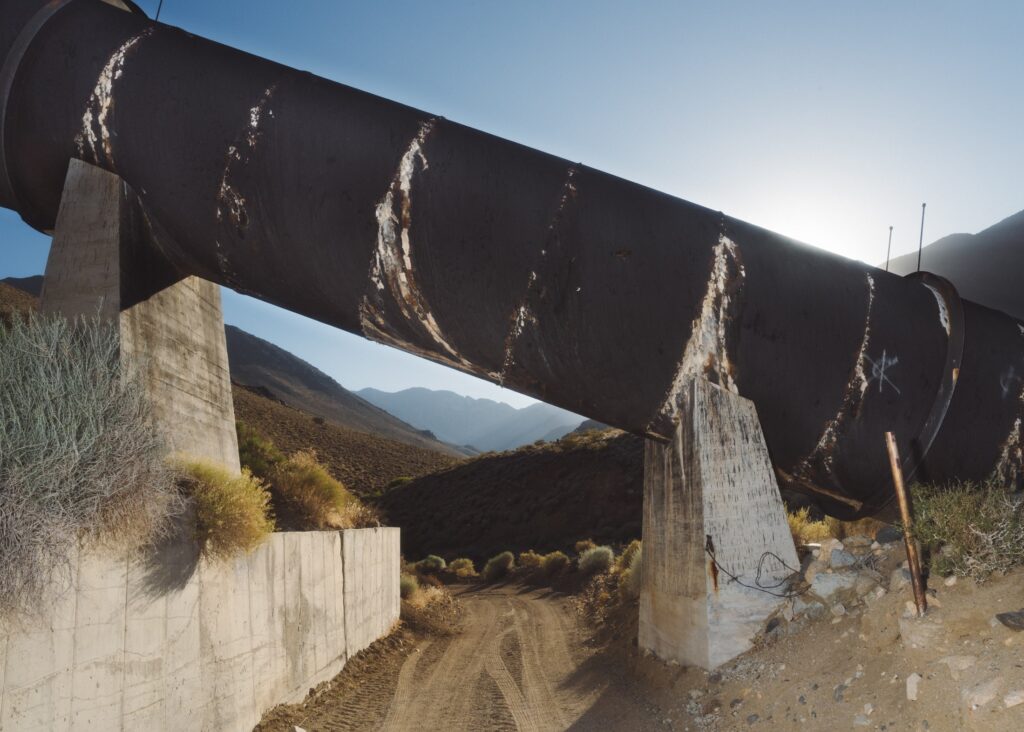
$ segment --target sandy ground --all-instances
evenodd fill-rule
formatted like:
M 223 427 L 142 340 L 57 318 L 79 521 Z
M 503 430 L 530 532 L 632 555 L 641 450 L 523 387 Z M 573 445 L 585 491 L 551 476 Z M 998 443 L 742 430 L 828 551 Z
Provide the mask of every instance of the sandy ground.
M 461 632 L 448 637 L 416 636 L 406 628 L 353 659 L 339 677 L 302 705 L 278 708 L 266 716 L 260 730 L 364 730 L 726 730 L 804 731 L 873 730 L 1021 732 L 1024 728 L 1024 636 L 994 622 L 995 613 L 1024 607 L 1024 569 L 979 585 L 962 579 L 950 587 L 936 580 L 929 615 L 921 621 L 904 617 L 910 589 L 884 594 L 836 618 L 830 614 L 774 638 L 714 672 L 668 664 L 636 651 L 636 607 L 620 607 L 598 631 L 582 624 L 569 596 L 519 585 L 467 587 L 457 591 L 465 611 Z M 907 699 L 907 678 L 920 674 L 918 699 Z

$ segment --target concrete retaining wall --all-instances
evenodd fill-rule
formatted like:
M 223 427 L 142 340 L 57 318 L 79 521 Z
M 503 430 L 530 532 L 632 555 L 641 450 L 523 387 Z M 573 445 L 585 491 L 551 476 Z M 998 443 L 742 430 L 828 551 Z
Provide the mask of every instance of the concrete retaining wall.
M 276 533 L 254 553 L 225 563 L 198 562 L 195 547 L 176 545 L 145 559 L 105 556 L 84 552 L 70 559 L 70 564 L 42 611 L 43 619 L 0 627 L 0 730 L 249 730 L 273 704 L 300 699 L 310 687 L 338 673 L 349 657 L 388 632 L 399 617 L 399 529 L 385 528 L 331 532 Z

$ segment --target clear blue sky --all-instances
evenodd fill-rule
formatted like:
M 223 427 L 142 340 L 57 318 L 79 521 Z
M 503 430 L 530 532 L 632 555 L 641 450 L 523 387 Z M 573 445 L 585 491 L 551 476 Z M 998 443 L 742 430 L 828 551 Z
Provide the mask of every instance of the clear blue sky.
M 632 2 L 593 0 L 486 2 L 432 0 L 377 2 L 226 0 L 165 0 L 161 20 L 225 43 L 643 183 L 836 252 L 875 264 L 884 260 L 888 225 L 895 225 L 894 255 L 916 248 L 921 201 L 929 202 L 925 242 L 953 232 L 975 232 L 1024 207 L 1024 101 L 1019 80 L 1024 64 L 1024 2 Z M 527 398 L 226 291 L 225 319 L 283 346 L 327 371 L 348 388 L 371 386 L 391 390 L 420 385 L 527 404 Z M 13 213 L 0 210 L 0 276 L 41 273 L 48 240 L 25 227 Z M 157 0 L 141 2 L 152 16 Z

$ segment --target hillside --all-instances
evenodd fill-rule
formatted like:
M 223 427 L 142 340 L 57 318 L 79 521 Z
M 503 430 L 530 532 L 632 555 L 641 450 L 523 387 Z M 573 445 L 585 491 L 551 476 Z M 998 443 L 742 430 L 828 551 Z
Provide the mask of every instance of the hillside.
M 380 436 L 423 449 L 433 450 L 461 458 L 469 453 L 438 441 L 433 435 L 412 427 L 405 422 L 344 388 L 332 378 L 305 361 L 271 343 L 228 324 L 225 328 L 232 380 L 240 384 L 263 389 L 288 405 L 333 422 L 342 427 Z
M 0 282 L 0 320 L 6 319 L 11 314 L 17 312 L 24 312 L 35 308 L 38 303 L 36 298 L 19 289 L 4 282 Z
M 1000 310 L 1018 318 L 1024 319 L 1024 289 L 1020 285 L 1021 275 L 1024 270 L 1024 210 L 976 234 L 957 233 L 944 237 L 925 247 L 922 252 L 922 269 L 942 276 L 952 281 L 963 298 Z M 904 275 L 917 271 L 917 252 L 892 259 L 889 270 Z
M 433 450 L 417 448 L 378 436 L 338 426 L 275 400 L 246 387 L 235 384 L 233 390 L 236 418 L 254 428 L 287 453 L 302 449 L 313 448 L 331 473 L 357 494 L 365 495 L 383 490 L 396 477 L 417 476 L 451 467 L 456 459 Z
M 447 443 L 471 446 L 480 451 L 499 451 L 513 449 L 540 439 L 554 440 L 572 431 L 583 421 L 583 417 L 545 403 L 538 403 L 518 409 L 503 402 L 460 395 L 450 391 L 413 388 L 391 393 L 369 388 L 358 391 L 358 395 L 417 428 L 428 430 Z
M 427 475 L 387 492 L 379 502 L 391 523 L 402 527 L 402 546 L 406 557 L 420 557 L 430 553 L 467 555 L 479 560 L 506 549 L 547 551 L 572 545 L 576 539 L 591 538 L 601 542 L 623 542 L 640 537 L 643 475 L 641 438 L 614 430 L 569 435 L 556 443 L 527 446 L 512 452 L 480 456 L 438 473 Z

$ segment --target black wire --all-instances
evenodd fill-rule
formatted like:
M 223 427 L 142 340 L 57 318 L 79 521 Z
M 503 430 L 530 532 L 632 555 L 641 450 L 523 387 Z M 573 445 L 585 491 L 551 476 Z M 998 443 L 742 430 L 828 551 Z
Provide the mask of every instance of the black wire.
M 164 0 L 159 0 L 158 8 L 155 17 L 154 21 L 158 21 L 161 13 L 162 7 Z
M 771 591 L 786 583 L 794 576 L 800 574 L 800 570 L 795 569 L 786 564 L 783 559 L 773 552 L 767 551 L 762 554 L 758 564 L 755 580 L 755 585 L 751 585 L 744 582 L 736 575 L 730 572 L 718 562 L 713 546 L 710 542 L 705 546 L 705 550 L 717 569 L 739 585 L 777 597 L 784 598 L 796 597 L 805 593 L 810 589 L 809 587 L 799 591 L 780 593 Z M 792 573 L 773 585 L 762 585 L 761 580 L 764 569 L 764 563 L 768 557 L 773 557 L 785 568 Z

